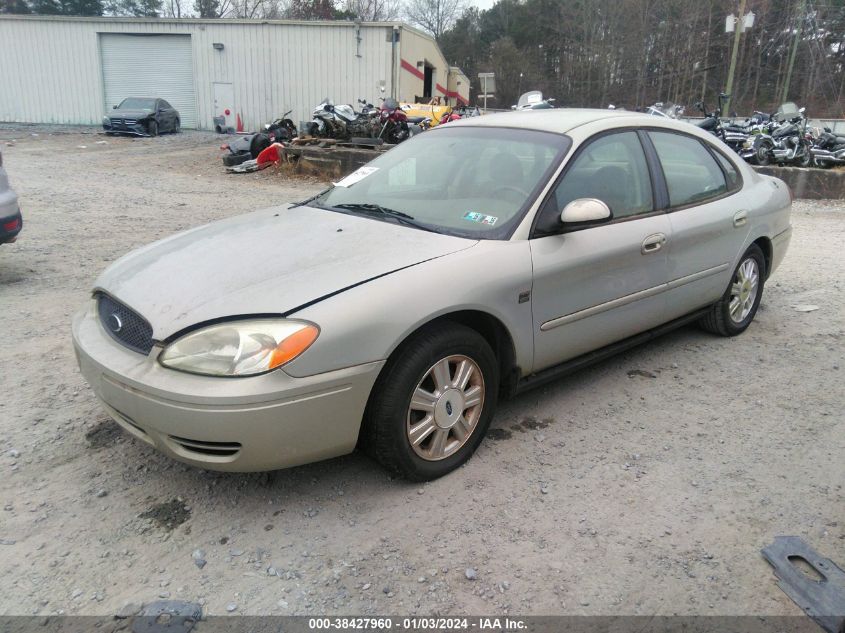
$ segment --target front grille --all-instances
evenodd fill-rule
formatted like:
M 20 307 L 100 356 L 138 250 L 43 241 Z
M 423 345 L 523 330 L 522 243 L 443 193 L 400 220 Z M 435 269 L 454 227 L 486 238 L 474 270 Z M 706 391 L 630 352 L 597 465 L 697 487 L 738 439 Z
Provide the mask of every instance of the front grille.
M 111 118 L 110 120 L 112 125 L 135 125 L 138 120 L 132 119 Z
M 101 323 L 104 329 L 117 341 L 128 348 L 143 354 L 149 354 L 153 346 L 152 328 L 148 322 L 135 312 L 126 306 L 113 299 L 109 296 L 101 293 L 98 297 L 98 311 Z
M 173 436 L 168 436 L 170 440 L 175 443 L 186 451 L 200 454 L 205 456 L 220 457 L 229 457 L 237 454 L 243 445 L 237 442 L 216 442 L 195 440 Z

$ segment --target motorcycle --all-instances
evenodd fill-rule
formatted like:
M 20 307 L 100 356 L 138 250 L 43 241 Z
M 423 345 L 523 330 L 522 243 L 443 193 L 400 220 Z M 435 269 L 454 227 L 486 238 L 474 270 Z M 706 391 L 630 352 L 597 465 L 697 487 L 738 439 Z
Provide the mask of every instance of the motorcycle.
M 426 117 L 409 117 L 401 108 L 397 100 L 390 98 L 385 98 L 378 110 L 380 130 L 377 137 L 391 144 L 397 144 L 422 131 L 421 125 Z
M 753 149 L 757 164 L 765 165 L 776 161 L 779 165 L 792 164 L 802 167 L 809 167 L 813 161 L 812 150 L 813 144 L 810 136 L 807 132 L 807 121 L 804 108 L 797 109 L 794 103 L 787 102 L 781 105 L 777 112 L 772 116 L 773 127 L 769 134 L 761 133 L 754 138 L 750 148 L 742 149 Z
M 681 105 L 676 105 L 671 103 L 665 104 L 662 102 L 656 102 L 656 103 L 646 108 L 645 112 L 650 115 L 674 119 L 679 119 L 683 116 L 685 108 Z M 616 105 L 608 108 L 611 109 L 616 109 Z
M 268 135 L 271 143 L 276 142 L 287 142 L 295 138 L 298 134 L 297 128 L 291 119 L 287 118 L 293 110 L 289 110 L 279 118 L 265 125 L 265 131 Z
M 744 126 L 739 126 L 731 123 L 725 124 L 722 121 L 722 117 L 723 105 L 730 96 L 724 93 L 720 93 L 718 100 L 718 105 L 716 109 L 712 111 L 708 111 L 705 103 L 700 101 L 694 105 L 704 115 L 704 119 L 695 123 L 699 127 L 709 132 L 719 138 L 736 152 L 740 153 L 743 147 L 748 139 L 750 132 L 748 128 Z
M 221 149 L 228 150 L 229 154 L 223 155 L 222 160 L 225 166 L 235 166 L 251 159 L 257 158 L 258 154 L 275 142 L 288 142 L 297 136 L 297 130 L 292 120 L 286 118 L 292 110 L 287 112 L 280 118 L 264 126 L 264 132 L 240 136 L 229 143 L 222 145 Z
M 556 107 L 553 102 L 557 101 L 553 98 L 543 99 L 542 91 L 529 91 L 520 96 L 516 105 L 511 106 L 512 110 L 552 109 Z
M 825 127 L 821 134 L 816 139 L 811 151 L 813 162 L 816 166 L 824 168 L 845 164 L 845 136 L 839 135 L 833 132 L 829 127 Z
M 335 106 L 327 96 L 315 108 L 312 114 L 312 121 L 307 124 L 305 132 L 312 136 L 345 140 L 355 137 L 373 137 L 373 116 L 369 113 L 357 113 L 351 105 L 345 104 Z

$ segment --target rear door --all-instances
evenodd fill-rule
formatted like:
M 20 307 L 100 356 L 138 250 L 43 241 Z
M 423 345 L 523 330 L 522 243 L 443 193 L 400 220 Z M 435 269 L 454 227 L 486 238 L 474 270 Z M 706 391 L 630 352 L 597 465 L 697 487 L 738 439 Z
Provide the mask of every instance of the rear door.
M 739 172 L 730 160 L 715 147 L 695 137 L 669 130 L 650 130 L 647 135 L 655 149 L 668 192 L 670 206 L 667 214 L 673 238 L 667 249 L 668 261 L 667 319 L 678 317 L 717 300 L 725 291 L 732 275 L 734 266 L 748 234 L 748 207 L 741 191 L 742 183 Z
M 656 209 L 653 182 L 638 133 L 630 129 L 597 136 L 585 144 L 570 161 L 559 182 L 539 213 L 530 242 L 534 274 L 532 298 L 535 344 L 534 370 L 538 371 L 653 327 L 665 320 L 664 297 L 667 269 L 666 245 L 671 242 L 671 226 L 665 214 Z M 569 202 L 582 198 L 598 198 L 610 207 L 614 219 L 606 224 L 560 234 L 559 213 Z

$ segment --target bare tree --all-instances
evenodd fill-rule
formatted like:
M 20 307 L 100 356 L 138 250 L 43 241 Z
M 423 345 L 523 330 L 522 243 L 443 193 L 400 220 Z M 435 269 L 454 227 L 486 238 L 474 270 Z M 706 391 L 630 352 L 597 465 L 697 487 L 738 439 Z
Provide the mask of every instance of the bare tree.
M 349 14 L 362 21 L 388 21 L 396 19 L 399 15 L 399 0 L 346 0 L 345 5 L 345 9 Z
M 443 33 L 450 29 L 468 6 L 467 0 L 409 0 L 405 6 L 405 17 L 412 23 L 431 33 L 435 38 L 439 39 Z
M 164 0 L 161 8 L 164 17 L 175 18 L 189 17 L 190 11 L 186 0 Z

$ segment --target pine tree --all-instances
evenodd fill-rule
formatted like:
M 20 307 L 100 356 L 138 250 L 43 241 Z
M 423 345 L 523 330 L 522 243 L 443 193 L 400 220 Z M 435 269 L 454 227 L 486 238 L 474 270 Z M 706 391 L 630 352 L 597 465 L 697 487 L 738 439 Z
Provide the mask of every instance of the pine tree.
M 219 18 L 220 5 L 219 0 L 196 0 L 194 7 L 200 18 Z
M 28 14 L 32 12 L 25 0 L 0 0 L 0 14 Z

